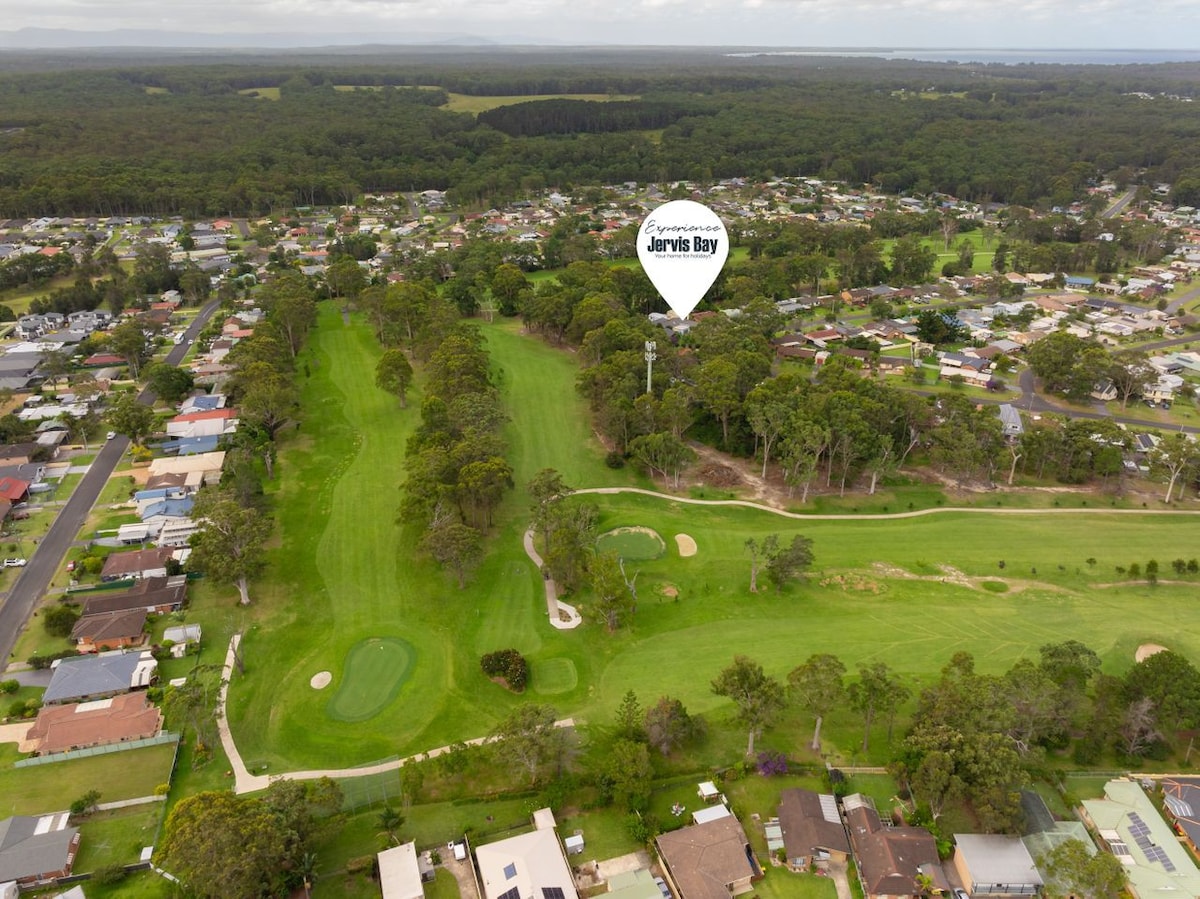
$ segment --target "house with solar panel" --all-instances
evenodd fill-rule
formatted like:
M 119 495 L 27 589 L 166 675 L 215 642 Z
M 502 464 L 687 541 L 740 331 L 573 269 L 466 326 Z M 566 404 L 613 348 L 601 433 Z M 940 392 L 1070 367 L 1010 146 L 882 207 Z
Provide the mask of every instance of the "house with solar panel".
M 480 883 L 485 899 L 578 899 L 572 871 L 557 833 L 555 820 L 550 808 L 544 808 L 534 813 L 534 831 L 476 847 L 475 854 Z
M 1168 892 L 1179 899 L 1185 896 L 1200 899 L 1200 874 L 1188 850 L 1176 837 L 1172 829 L 1158 812 L 1150 798 L 1136 781 L 1119 779 L 1106 783 L 1104 799 L 1083 800 L 1084 819 L 1099 835 L 1105 848 L 1120 860 L 1125 867 L 1129 879 L 1128 891 L 1140 899 L 1161 896 Z
M 829 861 L 844 863 L 848 860 L 850 849 L 849 839 L 842 821 L 835 796 L 799 788 L 792 788 L 781 791 L 777 820 L 780 841 L 786 852 L 788 866 L 798 870 L 806 870 L 812 865 L 826 868 Z
M 1164 804 L 1168 818 L 1174 825 L 1176 831 L 1188 844 L 1194 852 L 1200 853 L 1200 778 L 1165 778 L 1160 781 L 1160 786 L 1163 791 Z

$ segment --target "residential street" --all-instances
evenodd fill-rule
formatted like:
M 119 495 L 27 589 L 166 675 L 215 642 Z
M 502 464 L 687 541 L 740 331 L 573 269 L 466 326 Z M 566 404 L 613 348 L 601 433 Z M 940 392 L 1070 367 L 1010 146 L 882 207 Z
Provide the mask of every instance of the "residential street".
M 109 478 L 129 445 L 127 437 L 119 436 L 105 444 L 38 546 L 0 608 L 0 657 L 10 661 L 24 661 L 10 658 L 20 632 L 39 600 L 46 592 L 53 577 Z M 172 347 L 166 358 L 168 363 L 177 365 L 218 307 L 218 302 L 212 301 L 203 308 L 187 329 L 184 341 Z M 155 400 L 151 391 L 145 389 L 139 396 L 139 402 L 149 405 Z

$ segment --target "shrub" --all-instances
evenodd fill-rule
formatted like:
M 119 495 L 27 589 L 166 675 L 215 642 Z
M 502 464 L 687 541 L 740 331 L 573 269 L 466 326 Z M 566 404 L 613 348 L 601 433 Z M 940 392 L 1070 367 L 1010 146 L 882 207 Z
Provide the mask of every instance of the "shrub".
M 18 681 L 14 679 L 10 679 L 8 680 L 0 681 L 0 695 L 9 695 L 14 693 L 19 689 L 20 685 Z
M 80 816 L 89 814 L 95 810 L 102 793 L 94 789 L 88 791 L 70 804 L 70 814 Z
M 625 465 L 625 458 L 623 454 L 615 450 L 607 453 L 605 457 L 605 465 L 611 469 L 622 469 Z
M 517 692 L 523 691 L 528 681 L 528 666 L 524 657 L 516 649 L 507 649 L 485 654 L 481 659 L 481 669 L 490 677 L 503 679 L 509 688 Z
M 68 649 L 60 652 L 42 656 L 36 655 L 30 657 L 26 660 L 32 669 L 39 670 L 48 669 L 55 660 L 72 657 L 80 655 L 79 651 L 72 649 Z
M 80 616 L 80 612 L 77 606 L 61 604 L 49 606 L 44 612 L 42 618 L 44 629 L 48 635 L 65 638 L 70 636 L 73 629 Z
M 788 762 L 785 754 L 775 750 L 767 750 L 757 753 L 757 769 L 759 774 L 765 777 L 788 774 Z
M 119 863 L 112 863 L 95 870 L 92 876 L 92 880 L 96 883 L 102 885 L 112 885 L 121 882 L 127 875 L 125 868 Z

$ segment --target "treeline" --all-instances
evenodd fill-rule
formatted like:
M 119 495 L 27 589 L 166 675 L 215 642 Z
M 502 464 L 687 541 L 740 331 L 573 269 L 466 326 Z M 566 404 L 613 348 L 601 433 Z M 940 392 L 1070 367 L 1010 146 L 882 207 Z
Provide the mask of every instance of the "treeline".
M 633 72 L 586 61 L 521 72 L 514 67 L 346 64 L 255 67 L 171 67 L 0 76 L 0 122 L 6 167 L 0 182 L 0 215 L 157 213 L 258 214 L 286 206 L 347 203 L 365 191 L 446 188 L 464 202 L 499 202 L 547 186 L 733 177 L 812 176 L 869 184 L 889 192 L 947 192 L 970 200 L 1031 204 L 1077 198 L 1080 184 L 1104 174 L 1166 181 L 1195 176 L 1195 135 L 1200 114 L 1194 104 L 1125 96 L 1128 90 L 1191 92 L 1166 69 L 1161 76 L 1097 67 L 1082 77 L 1070 69 L 1003 69 L 865 64 L 820 67 L 718 59 L 706 70 L 694 64 L 673 71 L 645 64 Z M 467 93 L 528 96 L 538 92 L 632 93 L 641 96 L 632 113 L 598 109 L 580 113 L 498 112 L 489 117 L 509 124 L 533 116 L 512 139 L 484 119 L 433 107 L 445 94 L 415 87 L 429 84 Z M 241 95 L 237 90 L 278 86 L 278 102 Z M 604 123 L 597 133 L 531 133 L 589 124 Z M 379 85 L 380 90 L 337 91 L 338 84 Z M 937 98 L 918 101 L 912 92 L 936 87 Z M 692 109 L 678 100 L 683 91 L 696 98 Z
M 513 483 L 502 430 L 507 418 L 493 378 L 483 336 L 478 328 L 461 320 L 456 307 L 423 284 L 403 283 L 368 288 L 357 299 L 372 321 L 385 352 L 376 371 L 378 385 L 403 399 L 413 374 L 406 352 L 423 365 L 424 381 L 419 425 L 405 448 L 407 478 L 403 485 L 402 520 L 419 528 L 421 550 L 455 574 L 460 588 L 484 556 L 484 534 L 491 527 L 495 510 Z
M 494 108 L 480 113 L 476 120 L 512 137 L 535 136 L 549 134 L 583 134 L 663 128 L 686 116 L 707 114 L 698 104 L 662 101 L 618 101 L 604 102 L 566 99 L 555 99 L 528 102 Z

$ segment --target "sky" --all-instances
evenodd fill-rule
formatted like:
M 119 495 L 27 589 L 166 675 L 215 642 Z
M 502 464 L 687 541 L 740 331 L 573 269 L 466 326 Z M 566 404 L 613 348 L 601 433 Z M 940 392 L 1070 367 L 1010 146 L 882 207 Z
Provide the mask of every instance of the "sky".
M 101 45 L 129 42 L 100 34 L 116 28 L 163 32 L 163 45 L 178 45 L 180 33 L 191 36 L 196 47 L 246 44 L 246 35 L 258 35 L 265 46 L 311 46 L 352 43 L 428 42 L 467 36 L 503 45 L 511 43 L 815 47 L 1042 48 L 1192 48 L 1191 58 L 1200 57 L 1200 3 L 1190 0 L 795 0 L 423 0 L 208 0 L 204 3 L 164 3 L 160 0 L 41 0 L 37 3 L 10 3 L 0 26 L 0 46 L 47 46 L 64 41 L 20 29 L 67 29 L 91 33 L 66 43 Z

